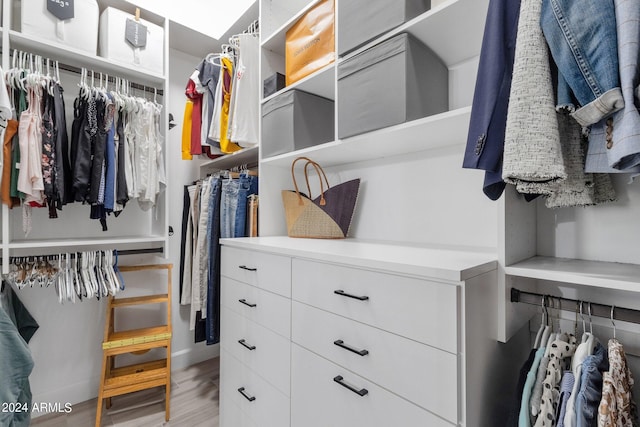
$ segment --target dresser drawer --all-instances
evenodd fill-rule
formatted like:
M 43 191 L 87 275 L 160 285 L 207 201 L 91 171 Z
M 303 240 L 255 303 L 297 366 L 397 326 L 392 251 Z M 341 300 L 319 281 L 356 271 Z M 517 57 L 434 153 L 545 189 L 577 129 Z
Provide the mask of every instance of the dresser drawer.
M 290 395 L 290 341 L 225 307 L 221 307 L 221 346 L 227 351 L 285 394 Z
M 230 398 L 220 393 L 219 420 L 219 427 L 258 427 L 258 424 L 254 423 L 248 416 L 240 410 L 240 407 Z
M 248 368 L 223 348 L 221 352 L 220 371 L 220 395 L 224 397 L 222 402 L 231 401 L 237 405 L 242 413 L 246 415 L 254 424 L 263 427 L 288 427 L 290 422 L 290 402 L 288 397 L 269 384 Z M 236 427 L 234 424 L 222 427 Z
M 401 396 L 455 423 L 458 418 L 458 367 L 456 355 L 417 342 L 337 315 L 296 302 L 292 306 L 292 341 Z
M 221 257 L 221 275 L 264 289 L 268 290 L 287 297 L 291 297 L 291 259 L 287 257 L 223 246 Z
M 293 343 L 292 348 L 292 388 L 291 415 L 292 427 L 334 427 L 361 426 L 374 427 L 404 426 L 452 427 L 450 423 L 331 362 L 330 362 Z M 365 395 L 359 394 L 341 385 L 338 380 Z
M 221 277 L 221 304 L 241 315 L 285 337 L 290 338 L 290 331 L 291 319 L 290 315 L 291 300 L 276 294 L 224 277 Z
M 292 265 L 293 299 L 418 341 L 454 353 L 458 352 L 458 307 L 459 291 L 457 286 L 435 282 L 304 260 L 294 259 Z

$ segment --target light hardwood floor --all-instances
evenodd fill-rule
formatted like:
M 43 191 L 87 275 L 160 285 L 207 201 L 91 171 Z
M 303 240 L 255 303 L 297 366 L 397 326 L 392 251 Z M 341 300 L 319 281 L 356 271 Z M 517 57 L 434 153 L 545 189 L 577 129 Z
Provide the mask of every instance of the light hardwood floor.
M 217 427 L 219 423 L 218 417 L 219 413 L 218 403 L 219 397 L 218 389 L 219 383 L 219 359 L 215 358 L 189 367 L 183 370 L 172 373 L 171 401 L 171 418 L 169 422 L 165 422 L 164 401 L 149 406 L 117 412 L 121 409 L 154 400 L 163 399 L 164 393 L 164 388 L 152 389 L 112 398 L 112 406 L 110 410 L 103 409 L 102 426 L 135 427 L 157 427 L 161 426 L 188 427 Z M 44 427 L 90 427 L 94 425 L 96 410 L 96 398 L 74 405 L 70 414 L 51 414 L 36 418 L 32 420 L 31 426 Z

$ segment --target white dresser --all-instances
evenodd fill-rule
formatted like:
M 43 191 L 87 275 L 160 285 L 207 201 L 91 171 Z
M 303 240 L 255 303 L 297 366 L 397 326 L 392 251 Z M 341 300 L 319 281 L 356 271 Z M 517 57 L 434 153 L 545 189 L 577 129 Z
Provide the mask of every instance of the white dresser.
M 332 241 L 265 237 L 222 240 L 220 415 L 221 427 L 323 427 L 336 426 L 398 427 L 481 426 L 494 425 L 492 397 L 500 383 L 488 369 L 499 364 L 495 302 L 497 298 L 495 254 L 369 243 L 350 240 Z

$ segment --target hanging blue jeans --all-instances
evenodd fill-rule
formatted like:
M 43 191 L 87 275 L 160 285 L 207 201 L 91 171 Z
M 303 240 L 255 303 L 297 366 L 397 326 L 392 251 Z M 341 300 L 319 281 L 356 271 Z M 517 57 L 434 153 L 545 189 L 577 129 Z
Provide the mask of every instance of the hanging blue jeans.
M 231 238 L 236 237 L 234 233 L 235 229 L 235 222 L 236 212 L 238 205 L 239 179 L 224 179 L 222 182 L 221 208 L 221 238 Z
M 248 197 L 249 195 L 258 194 L 258 177 L 247 175 L 249 174 L 241 174 L 239 178 L 239 185 L 235 218 L 235 222 L 234 237 L 246 237 L 246 225 L 247 203 Z
M 207 285 L 206 313 L 207 313 L 205 333 L 206 332 L 206 345 L 218 343 L 220 339 L 220 247 L 219 243 L 220 235 L 221 213 L 221 179 L 215 179 L 211 184 L 212 187 L 209 202 L 209 220 L 207 224 L 207 233 L 209 248 L 209 267 Z

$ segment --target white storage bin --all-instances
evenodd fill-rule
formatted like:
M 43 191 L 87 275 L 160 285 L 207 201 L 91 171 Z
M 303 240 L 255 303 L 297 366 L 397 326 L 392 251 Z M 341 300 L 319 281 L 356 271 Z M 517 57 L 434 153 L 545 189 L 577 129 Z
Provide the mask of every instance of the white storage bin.
M 67 20 L 60 20 L 47 10 L 47 0 L 21 0 L 20 17 L 13 22 L 20 22 L 20 30 L 23 34 L 30 35 L 57 42 L 96 56 L 98 33 L 99 8 L 96 0 L 75 0 L 74 9 L 74 18 Z
M 135 48 L 127 42 L 125 36 L 127 19 L 135 20 L 135 16 L 109 6 L 100 14 L 99 43 L 99 55 L 107 59 L 140 67 L 158 74 L 163 74 L 164 56 L 164 28 L 142 19 L 140 21 L 147 29 L 146 47 Z

